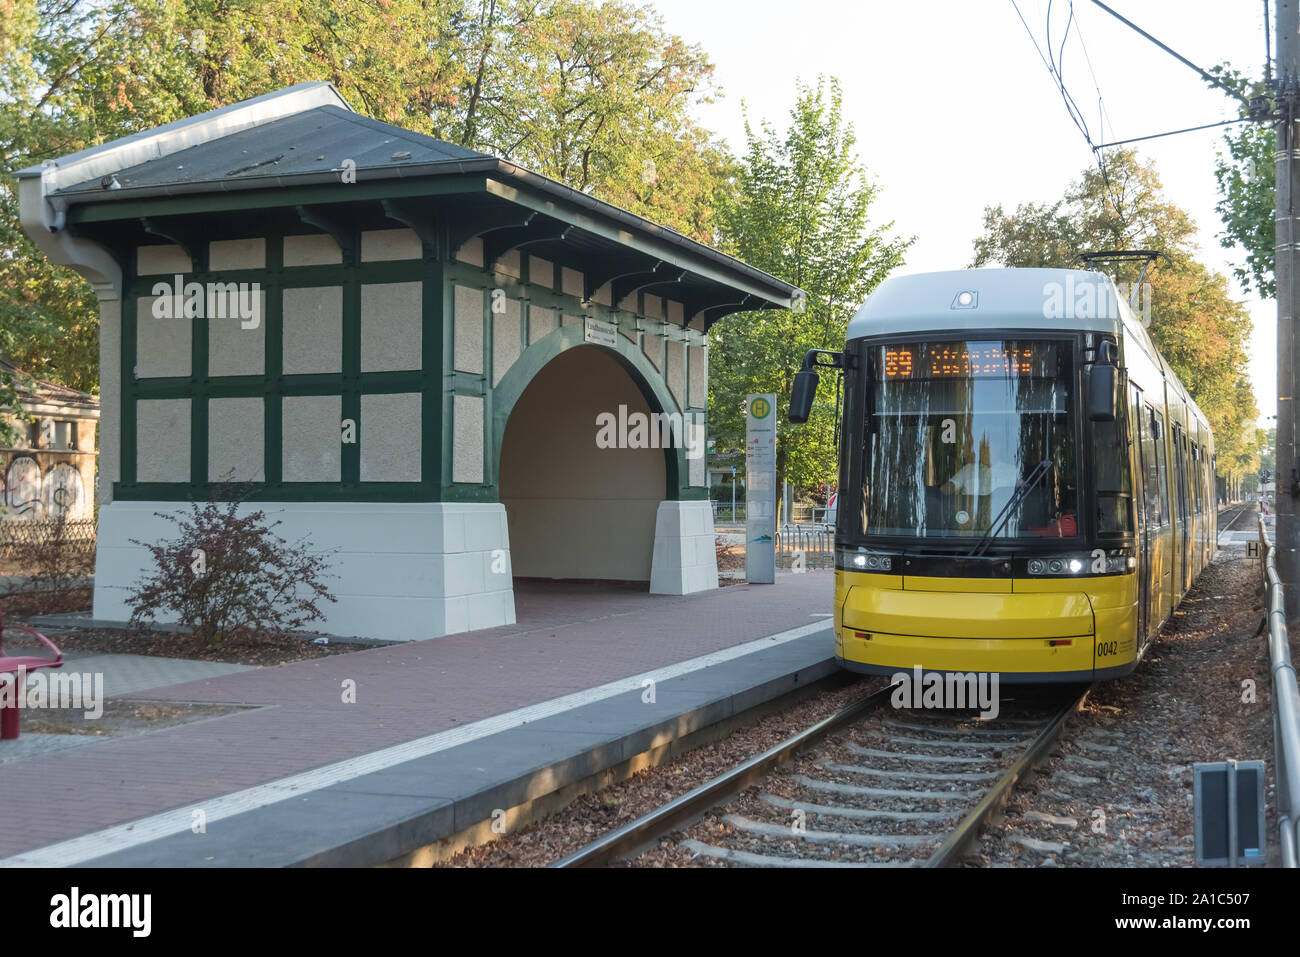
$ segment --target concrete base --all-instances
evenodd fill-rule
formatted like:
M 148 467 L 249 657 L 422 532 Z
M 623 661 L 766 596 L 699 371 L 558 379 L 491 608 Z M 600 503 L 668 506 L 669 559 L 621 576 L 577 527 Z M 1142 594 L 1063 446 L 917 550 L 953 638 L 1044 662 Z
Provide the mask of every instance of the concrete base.
M 329 586 L 338 602 L 321 604 L 326 620 L 307 626 L 324 634 L 403 641 L 416 640 L 515 623 L 515 614 L 508 533 L 504 507 L 497 503 L 312 503 L 249 503 L 242 511 L 265 510 L 269 520 L 283 523 L 274 532 L 291 543 L 306 537 L 317 549 L 332 553 Z M 115 501 L 100 508 L 93 618 L 120 621 L 131 617 L 126 595 L 152 562 L 148 552 L 129 540 L 151 542 L 176 538 L 176 526 L 156 516 L 156 512 L 185 512 L 189 506 L 180 503 Z
M 719 587 L 712 510 L 709 501 L 662 501 L 657 508 L 650 591 L 654 594 L 682 595 Z

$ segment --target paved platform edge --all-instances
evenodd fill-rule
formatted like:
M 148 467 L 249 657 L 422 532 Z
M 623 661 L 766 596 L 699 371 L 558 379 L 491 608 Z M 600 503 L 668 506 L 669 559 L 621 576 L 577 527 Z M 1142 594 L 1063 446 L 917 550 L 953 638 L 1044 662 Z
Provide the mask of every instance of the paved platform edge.
M 84 862 L 82 867 L 275 867 L 298 866 L 367 867 L 385 863 L 489 820 L 497 809 L 506 810 L 537 799 L 836 673 L 829 627 L 805 637 L 682 675 L 655 687 L 655 703 L 643 702 L 641 689 L 582 706 L 300 796 L 295 796 L 218 821 L 201 833 L 181 832 Z

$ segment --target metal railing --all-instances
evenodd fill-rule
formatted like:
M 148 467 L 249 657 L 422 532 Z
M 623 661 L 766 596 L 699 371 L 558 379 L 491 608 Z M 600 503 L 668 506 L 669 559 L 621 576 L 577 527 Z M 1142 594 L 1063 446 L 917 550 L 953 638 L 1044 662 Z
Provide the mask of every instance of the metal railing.
M 1262 516 L 1259 527 L 1266 585 L 1267 625 L 1273 708 L 1277 809 L 1283 867 L 1297 868 L 1298 826 L 1300 819 L 1300 742 L 1300 689 L 1291 659 L 1283 587 L 1275 566 L 1275 551 Z
M 803 569 L 824 568 L 834 568 L 834 548 L 835 526 L 828 524 L 796 524 L 783 526 L 778 530 L 775 544 L 776 566 L 782 568 L 794 568 L 796 560 L 801 560 Z
M 744 498 L 736 501 L 734 512 L 730 502 L 725 500 L 712 500 L 713 517 L 715 522 L 744 522 L 746 518 L 746 504 Z

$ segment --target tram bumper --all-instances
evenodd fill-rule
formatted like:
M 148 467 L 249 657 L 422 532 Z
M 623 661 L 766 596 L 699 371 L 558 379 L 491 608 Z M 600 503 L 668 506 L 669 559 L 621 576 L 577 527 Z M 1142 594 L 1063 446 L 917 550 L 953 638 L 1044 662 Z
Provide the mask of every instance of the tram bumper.
M 881 587 L 873 583 L 839 584 L 836 599 L 836 655 L 847 669 L 887 675 L 920 667 L 927 671 L 998 672 L 1003 681 L 1077 681 L 1093 679 L 1096 631 L 1093 604 L 1083 591 L 1015 592 L 1007 581 L 1005 590 L 989 591 L 987 582 L 971 583 L 972 591 L 962 591 L 963 581 L 951 579 L 945 591 Z

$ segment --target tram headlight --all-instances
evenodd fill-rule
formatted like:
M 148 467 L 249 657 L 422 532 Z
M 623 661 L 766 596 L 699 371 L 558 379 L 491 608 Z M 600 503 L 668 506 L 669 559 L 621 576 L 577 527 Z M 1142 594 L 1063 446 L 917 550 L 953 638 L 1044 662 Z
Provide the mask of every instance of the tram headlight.
M 1123 549 L 1107 551 L 1104 558 L 1097 557 L 1088 562 L 1090 570 L 1093 574 L 1106 575 L 1114 575 L 1123 574 L 1133 571 L 1137 566 L 1137 558 Z
M 1121 549 L 1108 552 L 1103 555 L 1096 552 L 1085 555 L 1081 554 L 1042 558 L 1032 558 L 1027 560 L 1026 569 L 1029 575 L 1065 576 L 1088 575 L 1108 575 L 1121 574 L 1133 570 L 1138 562 L 1135 557 Z
M 843 548 L 837 550 L 837 567 L 848 570 L 887 572 L 892 570 L 892 556 L 888 554 Z

